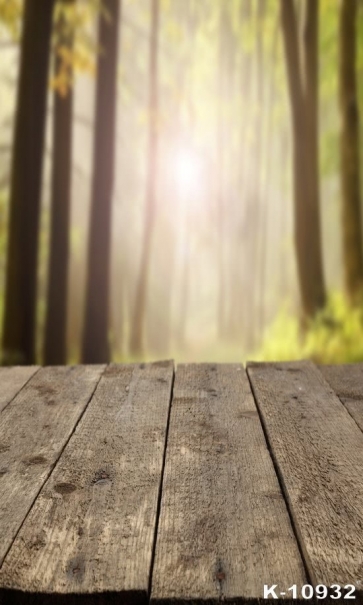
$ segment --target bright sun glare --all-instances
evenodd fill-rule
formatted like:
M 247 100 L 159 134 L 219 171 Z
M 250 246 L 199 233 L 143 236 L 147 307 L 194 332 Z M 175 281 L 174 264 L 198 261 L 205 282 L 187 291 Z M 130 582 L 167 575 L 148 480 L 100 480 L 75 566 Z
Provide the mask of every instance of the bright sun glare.
M 185 148 L 180 148 L 175 156 L 174 169 L 177 188 L 181 195 L 188 195 L 197 194 L 201 188 L 203 176 L 203 164 L 201 158 L 194 150 Z

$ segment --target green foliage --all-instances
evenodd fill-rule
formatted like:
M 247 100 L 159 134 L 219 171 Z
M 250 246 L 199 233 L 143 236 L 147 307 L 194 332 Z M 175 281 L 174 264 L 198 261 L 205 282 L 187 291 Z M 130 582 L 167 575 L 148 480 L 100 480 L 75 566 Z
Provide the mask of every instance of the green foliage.
M 73 72 L 95 74 L 95 59 L 97 52 L 97 46 L 93 38 L 93 24 L 100 11 L 106 19 L 110 19 L 102 4 L 101 0 L 79 0 L 75 2 L 67 0 L 59 0 L 55 3 L 52 48 L 54 55 L 60 58 L 58 73 L 52 78 L 51 83 L 52 88 L 58 91 L 62 96 L 66 95 L 73 82 Z M 23 0 L 0 0 L 0 34 L 2 29 L 9 34 L 14 41 L 18 42 L 20 37 L 24 3 Z M 72 48 L 63 42 L 68 39 L 74 39 Z
M 297 359 L 303 357 L 302 348 L 299 338 L 299 328 L 297 319 L 288 312 L 284 307 L 278 314 L 274 321 L 266 331 L 262 346 L 256 355 L 251 356 L 253 359 L 265 361 L 283 361 Z
M 336 128 L 339 123 L 338 98 L 338 72 L 339 52 L 338 45 L 339 23 L 339 10 L 328 0 L 322 0 L 320 4 L 319 69 L 320 120 L 320 163 L 321 173 L 323 177 L 330 177 L 336 173 L 339 166 L 339 129 Z
M 22 0 L 0 0 L 0 24 L 9 32 L 11 36 L 14 40 L 18 40 L 20 34 L 22 9 L 23 4 Z
M 339 10 L 332 4 L 330 0 L 322 0 L 320 4 L 320 15 L 319 58 L 320 75 L 319 82 L 321 97 L 324 100 L 328 100 L 335 96 L 337 92 L 338 80 L 338 56 Z
M 357 22 L 357 77 L 358 91 L 359 103 L 360 119 L 361 127 L 363 124 L 363 4 L 362 1 L 359 5 L 358 17 Z
M 307 358 L 312 359 L 318 363 L 349 363 L 363 361 L 363 307 L 351 308 L 343 294 L 338 292 L 330 293 L 326 308 L 317 316 L 308 329 L 303 338 L 300 333 L 298 319 L 290 315 L 285 309 L 281 311 L 266 334 L 261 350 L 257 356 L 259 360 L 270 361 Z
M 331 125 L 322 132 L 320 140 L 321 141 L 320 148 L 320 163 L 321 175 L 324 177 L 334 176 L 337 172 L 337 166 L 339 166 L 339 134 L 337 131 L 336 126 Z
M 93 75 L 95 71 L 95 59 L 97 52 L 97 46 L 93 38 L 92 28 L 95 18 L 100 11 L 105 19 L 109 20 L 110 16 L 103 8 L 101 3 L 97 0 L 89 2 L 70 2 L 66 0 L 58 0 L 55 7 L 54 16 L 54 32 L 52 44 L 53 52 L 59 59 L 59 68 L 51 82 L 51 86 L 62 96 L 66 96 L 73 83 L 73 73 L 89 73 Z

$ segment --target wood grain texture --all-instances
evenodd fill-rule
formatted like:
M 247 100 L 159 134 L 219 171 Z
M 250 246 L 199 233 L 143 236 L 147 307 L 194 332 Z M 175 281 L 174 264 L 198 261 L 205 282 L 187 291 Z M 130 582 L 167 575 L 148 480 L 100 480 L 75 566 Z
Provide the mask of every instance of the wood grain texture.
M 11 367 L 0 367 L 0 412 L 3 410 L 25 385 L 34 374 L 38 371 L 39 367 L 37 366 L 15 366 Z
M 356 596 L 362 599 L 363 561 L 363 435 L 354 421 L 316 367 L 309 361 L 269 364 L 248 364 L 248 371 L 273 454 L 279 471 L 309 573 L 313 584 L 354 584 L 357 588 Z
M 322 366 L 318 367 L 329 384 L 343 403 L 362 431 L 363 431 L 363 363 L 336 365 Z
M 37 495 L 62 451 L 91 396 L 102 372 L 104 366 L 76 367 L 49 367 L 40 369 L 0 415 L 0 565 Z
M 131 603 L 146 602 L 147 598 L 158 502 L 173 375 L 173 362 L 159 362 L 152 364 L 133 366 L 108 366 L 103 375 L 94 396 L 60 460 L 37 500 L 4 562 L 0 582 L 4 587 L 37 594 L 36 603 L 47 603 L 47 594 L 57 595 L 60 603 L 70 603 L 69 595 L 83 594 L 82 603 L 104 602 Z M 15 592 L 17 603 L 29 603 L 29 597 L 23 593 Z M 3 591 L 3 599 L 11 597 L 11 593 Z
M 263 597 L 263 583 L 277 583 L 286 589 L 294 583 L 300 584 L 305 582 L 304 570 L 286 507 L 266 444 L 262 428 L 244 369 L 239 365 L 190 364 L 178 366 L 171 412 L 159 524 L 151 593 L 152 602 L 180 602 L 184 600 L 217 602 L 232 599 L 239 602 Z

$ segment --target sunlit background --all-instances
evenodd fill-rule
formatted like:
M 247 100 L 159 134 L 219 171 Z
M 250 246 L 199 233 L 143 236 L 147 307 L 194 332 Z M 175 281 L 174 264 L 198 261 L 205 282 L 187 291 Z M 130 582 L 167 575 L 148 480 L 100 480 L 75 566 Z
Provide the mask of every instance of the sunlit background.
M 251 358 L 276 359 L 306 356 L 329 362 L 363 359 L 363 332 L 360 306 L 351 309 L 344 294 L 339 143 L 338 64 L 339 2 L 319 1 L 319 178 L 323 261 L 328 305 L 303 338 L 299 326 L 301 299 L 297 276 L 294 234 L 293 179 L 293 145 L 289 96 L 278 0 L 161 0 L 158 39 L 158 113 L 155 117 L 157 134 L 155 220 L 152 225 L 142 345 L 137 351 L 130 346 L 137 288 L 145 230 L 151 227 L 145 220 L 148 161 L 149 96 L 150 76 L 149 71 L 151 0 L 122 0 L 118 76 L 115 178 L 113 187 L 109 337 L 113 361 L 173 357 L 178 361 L 227 361 Z M 85 309 L 87 240 L 89 233 L 96 84 L 98 2 L 76 1 L 79 21 L 75 34 L 74 79 L 71 231 L 67 332 L 68 363 L 80 362 Z M 6 0 L 0 0 L 0 295 L 1 309 L 4 305 L 8 209 L 22 20 L 22 2 L 12 0 L 13 12 L 5 11 Z M 61 80 L 55 82 L 52 65 L 49 77 L 38 272 L 37 335 L 37 360 L 42 361 L 47 294 L 51 182 L 53 155 L 52 128 L 54 94 L 64 94 Z M 360 2 L 357 18 L 357 72 L 359 109 L 363 109 L 363 10 Z M 297 22 L 302 27 L 304 2 L 296 2 Z

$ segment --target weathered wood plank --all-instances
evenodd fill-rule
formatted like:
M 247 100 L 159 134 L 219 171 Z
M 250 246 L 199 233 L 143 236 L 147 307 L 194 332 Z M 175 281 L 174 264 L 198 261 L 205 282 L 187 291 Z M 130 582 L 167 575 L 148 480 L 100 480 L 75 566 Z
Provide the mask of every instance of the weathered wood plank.
M 309 361 L 270 364 L 248 364 L 248 372 L 276 463 L 280 473 L 312 584 L 354 584 L 357 588 L 357 594 L 362 600 L 363 538 L 363 436 L 357 425 L 327 383 L 318 369 Z
M 343 403 L 362 431 L 363 431 L 363 363 L 355 364 L 319 366 L 320 371 Z
M 43 603 L 47 593 L 57 594 L 60 603 L 69 603 L 68 596 L 76 593 L 83 594 L 82 603 L 94 602 L 90 593 L 103 593 L 107 602 L 107 593 L 112 591 L 117 603 L 146 602 L 147 598 L 163 460 L 173 372 L 173 362 L 160 362 L 152 364 L 133 366 L 109 366 L 105 371 L 90 404 L 62 456 L 27 518 L 4 563 L 1 573 L 1 584 L 12 589 L 39 593 L 38 602 Z M 27 594 L 16 592 L 17 603 L 29 603 Z
M 83 367 L 49 367 L 40 369 L 5 409 L 0 416 L 0 565 L 44 482 L 47 478 L 90 398 L 102 372 L 104 366 Z
M 15 366 L 11 367 L 0 367 L 0 412 L 4 409 L 25 385 L 34 374 L 38 371 L 39 367 L 37 366 Z
M 152 602 L 174 602 L 208 600 L 216 603 L 222 600 L 236 599 L 240 602 L 263 597 L 263 583 L 278 583 L 281 590 L 289 588 L 293 583 L 304 584 L 305 579 L 303 566 L 286 507 L 266 444 L 262 428 L 245 371 L 240 365 L 224 365 L 193 364 L 178 366 L 172 403 L 159 524 L 151 594 Z

